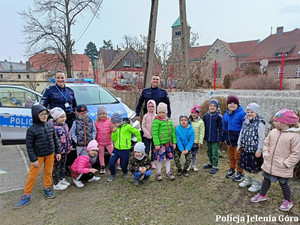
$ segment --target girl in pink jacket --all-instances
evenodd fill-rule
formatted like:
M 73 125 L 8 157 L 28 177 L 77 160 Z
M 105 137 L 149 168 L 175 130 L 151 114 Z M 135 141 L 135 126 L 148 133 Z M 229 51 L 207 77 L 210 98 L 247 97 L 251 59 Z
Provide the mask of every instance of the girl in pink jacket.
M 97 130 L 96 139 L 97 140 L 99 147 L 99 159 L 101 168 L 100 169 L 100 174 L 104 174 L 106 173 L 105 166 L 104 153 L 105 155 L 105 147 L 111 156 L 113 149 L 113 143 L 111 139 L 112 127 L 112 123 L 107 115 L 107 111 L 105 106 L 100 106 L 97 111 L 98 115 L 97 119 L 95 122 L 96 132 Z
M 86 151 L 82 151 L 83 155 L 79 155 L 74 162 L 71 167 L 71 175 L 73 179 L 74 184 L 78 187 L 80 188 L 84 186 L 83 182 L 81 181 L 86 181 L 91 182 L 100 180 L 100 177 L 97 177 L 93 175 L 99 170 L 92 168 L 92 165 L 96 162 L 99 149 L 98 148 L 98 144 L 96 140 L 91 140 L 93 141 L 90 141 L 86 149 Z
M 151 163 L 152 169 L 155 169 L 156 167 L 154 161 L 154 156 L 153 158 L 154 152 L 154 146 L 152 136 L 152 125 L 154 118 L 155 120 L 156 112 L 156 104 L 154 100 L 149 100 L 147 103 L 147 112 L 144 116 L 142 122 L 142 126 L 144 141 L 146 147 L 145 151 L 148 156 L 149 156 L 150 148 L 151 146 Z
M 260 193 L 251 198 L 251 202 L 258 202 L 267 200 L 267 192 L 271 186 L 271 182 L 275 182 L 279 181 L 283 194 L 284 198 L 283 202 L 279 208 L 281 211 L 289 211 L 293 207 L 293 203 L 291 199 L 291 191 L 289 185 L 288 186 L 289 178 L 293 178 L 293 169 L 300 159 L 300 130 L 298 122 L 300 120 L 292 110 L 282 109 L 274 116 L 274 125 L 275 129 L 272 130 L 267 137 L 264 143 L 263 150 L 263 154 L 264 162 L 261 168 L 263 170 L 262 174 L 264 178 L 261 188 Z

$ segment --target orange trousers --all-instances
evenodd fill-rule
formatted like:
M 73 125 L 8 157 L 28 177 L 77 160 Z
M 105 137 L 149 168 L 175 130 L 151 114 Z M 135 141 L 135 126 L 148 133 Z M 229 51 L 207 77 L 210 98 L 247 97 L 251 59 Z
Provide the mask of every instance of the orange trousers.
M 38 177 L 39 172 L 42 165 L 44 162 L 43 174 L 44 188 L 48 188 L 51 186 L 52 182 L 52 174 L 54 162 L 54 153 L 52 154 L 47 156 L 41 157 L 37 157 L 39 163 L 39 167 L 37 168 L 36 168 L 31 164 L 27 180 L 25 186 L 24 190 L 24 194 L 29 195 L 31 194 L 34 187 L 36 181 Z
M 238 172 L 243 173 L 243 169 L 238 166 L 239 159 L 242 151 L 237 152 L 237 146 L 233 146 L 227 145 L 228 154 L 229 160 L 229 167 L 234 170 L 237 169 Z

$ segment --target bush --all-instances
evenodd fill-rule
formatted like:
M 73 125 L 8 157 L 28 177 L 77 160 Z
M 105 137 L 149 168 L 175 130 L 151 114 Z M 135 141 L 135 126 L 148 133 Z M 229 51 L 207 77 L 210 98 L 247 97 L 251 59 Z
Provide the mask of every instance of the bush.
M 222 115 L 224 115 L 226 111 L 227 107 L 227 98 L 221 97 L 216 97 L 214 98 L 212 95 L 211 99 L 207 100 L 201 105 L 201 107 L 200 114 L 201 118 L 206 114 L 208 110 L 209 102 L 212 99 L 216 99 L 219 101 L 219 108 L 220 110 Z
M 253 64 L 248 64 L 244 72 L 245 75 L 255 75 L 260 74 L 259 67 L 257 65 Z
M 232 79 L 230 75 L 231 74 L 226 74 L 224 77 L 223 84 L 226 89 L 229 89 L 231 85 Z

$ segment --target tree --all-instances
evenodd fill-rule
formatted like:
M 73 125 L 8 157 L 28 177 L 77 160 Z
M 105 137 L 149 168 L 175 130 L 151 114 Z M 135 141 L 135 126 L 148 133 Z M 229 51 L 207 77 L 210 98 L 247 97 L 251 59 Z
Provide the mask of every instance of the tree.
M 94 60 L 98 58 L 99 53 L 95 44 L 96 43 L 90 42 L 89 42 L 86 47 L 84 51 L 84 54 L 88 56 L 91 59 L 94 70 L 95 69 Z
M 108 41 L 104 40 L 103 39 L 103 44 L 102 48 L 105 49 L 113 49 L 113 45 L 111 40 L 109 39 Z
M 71 78 L 72 64 L 72 54 L 74 45 L 77 40 L 72 39 L 72 27 L 75 25 L 77 17 L 87 10 L 93 13 L 93 17 L 98 16 L 98 12 L 103 0 L 34 0 L 34 7 L 20 12 L 19 13 L 23 18 L 25 23 L 22 30 L 25 35 L 26 50 L 30 56 L 38 52 L 45 52 L 45 51 L 59 55 L 59 60 L 65 64 L 67 76 Z

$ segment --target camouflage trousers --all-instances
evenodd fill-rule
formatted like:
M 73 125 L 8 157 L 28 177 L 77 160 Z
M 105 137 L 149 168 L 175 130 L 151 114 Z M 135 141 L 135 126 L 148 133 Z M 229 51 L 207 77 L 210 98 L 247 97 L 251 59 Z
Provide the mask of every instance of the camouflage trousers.
M 175 151 L 175 156 L 174 158 L 176 166 L 178 170 L 182 170 L 182 169 L 181 165 L 180 160 L 182 153 L 179 149 L 176 148 Z M 186 159 L 183 170 L 187 170 L 190 164 L 191 164 L 192 156 L 191 151 L 188 152 L 188 153 L 184 155 L 185 157 L 185 161 Z

